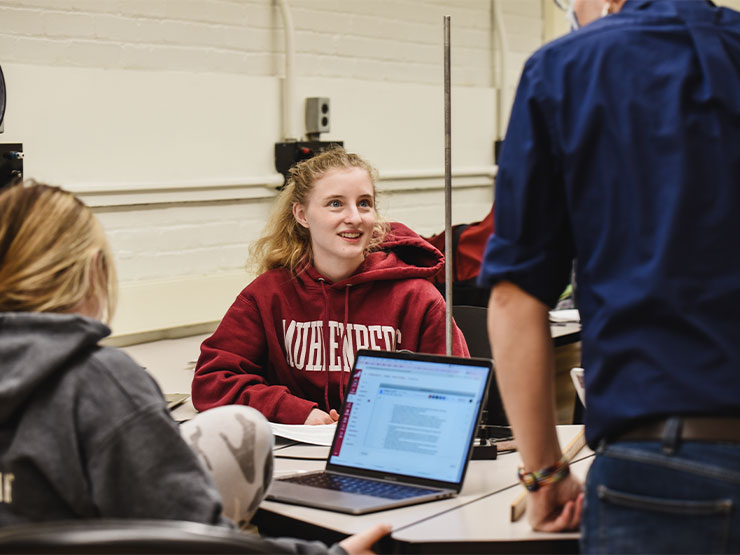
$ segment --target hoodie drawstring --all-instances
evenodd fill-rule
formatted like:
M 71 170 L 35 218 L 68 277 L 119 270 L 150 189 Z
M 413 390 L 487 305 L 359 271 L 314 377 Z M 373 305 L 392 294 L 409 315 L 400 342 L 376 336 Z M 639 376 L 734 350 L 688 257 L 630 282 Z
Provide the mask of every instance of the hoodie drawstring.
M 326 290 L 326 281 L 320 277 L 319 282 L 321 285 L 321 292 L 324 297 L 323 332 L 321 335 L 323 354 L 322 358 L 326 380 L 324 383 L 324 401 L 326 408 L 326 412 L 330 412 L 329 399 L 329 384 L 330 380 L 329 363 L 329 350 L 327 347 L 329 343 L 328 335 L 329 331 L 329 295 Z M 344 288 L 344 324 L 342 327 L 342 336 L 339 340 L 339 369 L 340 373 L 339 382 L 339 406 L 341 407 L 344 402 L 344 381 L 346 377 L 344 370 L 344 356 L 345 340 L 347 336 L 347 326 L 349 323 L 349 288 L 353 286 L 349 282 Z
M 340 366 L 341 378 L 339 381 L 340 405 L 343 404 L 345 388 L 344 379 L 345 381 L 344 362 L 345 340 L 346 339 L 348 322 L 349 304 L 349 291 L 352 284 L 347 284 L 345 287 L 345 305 L 343 327 L 340 342 Z
M 329 304 L 325 281 L 323 278 L 320 278 L 321 288 L 324 299 L 323 326 L 322 340 L 323 344 L 322 363 L 326 378 L 324 388 L 324 396 L 326 411 L 328 414 L 330 410 L 328 393 L 329 389 L 330 376 L 328 362 L 328 351 L 327 347 L 328 343 L 327 339 L 328 327 L 328 320 Z
M 323 325 L 322 342 L 323 354 L 322 358 L 323 362 L 323 368 L 326 378 L 324 386 L 324 397 L 326 410 L 328 413 L 331 409 L 329 403 L 329 394 L 330 376 L 328 356 L 329 354 L 327 347 L 329 343 L 328 339 L 329 327 L 328 323 L 329 313 L 329 298 L 327 293 L 325 280 L 320 277 L 321 288 L 324 299 Z M 349 313 L 349 295 L 351 284 L 345 285 L 344 306 L 344 319 L 340 343 L 340 377 L 338 382 L 340 406 L 344 403 L 345 389 L 344 354 L 348 323 Z

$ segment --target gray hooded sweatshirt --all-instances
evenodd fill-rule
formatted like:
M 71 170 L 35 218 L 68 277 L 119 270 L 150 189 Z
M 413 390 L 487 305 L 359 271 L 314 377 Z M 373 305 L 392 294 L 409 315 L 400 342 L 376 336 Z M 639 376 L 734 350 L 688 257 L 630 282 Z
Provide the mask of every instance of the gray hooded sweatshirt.
M 39 313 L 0 313 L 0 526 L 41 521 L 98 518 L 164 519 L 182 520 L 233 527 L 233 523 L 221 515 L 221 502 L 217 489 L 188 445 L 181 439 L 176 422 L 172 420 L 158 386 L 148 373 L 120 350 L 97 345 L 111 330 L 101 322 L 78 315 Z M 264 541 L 266 552 L 326 552 L 326 546 L 317 542 Z M 345 552 L 336 545 L 331 552 Z

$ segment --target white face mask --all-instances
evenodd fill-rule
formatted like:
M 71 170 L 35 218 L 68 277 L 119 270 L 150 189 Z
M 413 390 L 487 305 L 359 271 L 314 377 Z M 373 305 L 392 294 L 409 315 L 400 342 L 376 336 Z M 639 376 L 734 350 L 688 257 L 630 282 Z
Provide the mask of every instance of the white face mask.
M 572 1 L 569 5 L 567 10 L 565 14 L 565 20 L 570 24 L 571 31 L 577 31 L 580 27 L 574 7 Z
M 560 9 L 565 11 L 565 16 L 564 16 L 570 27 L 571 31 L 579 30 L 580 26 L 574 8 L 573 0 L 554 0 L 555 3 Z

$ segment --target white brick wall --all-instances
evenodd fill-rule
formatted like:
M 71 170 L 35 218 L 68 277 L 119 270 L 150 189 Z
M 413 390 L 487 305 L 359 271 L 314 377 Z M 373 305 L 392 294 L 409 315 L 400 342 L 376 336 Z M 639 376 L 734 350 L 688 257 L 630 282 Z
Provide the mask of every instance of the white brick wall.
M 203 276 L 216 271 L 229 271 L 242 269 L 246 260 L 248 245 L 254 238 L 254 230 L 262 227 L 271 204 L 267 199 L 261 201 L 213 203 L 205 210 L 200 205 L 165 205 L 137 211 L 138 226 L 131 227 L 131 214 L 130 210 L 110 209 L 99 209 L 95 211 L 104 224 L 116 257 L 119 272 L 123 278 L 134 281 L 172 277 L 178 275 Z
M 0 0 L 0 58 L 9 91 L 3 142 L 24 142 L 26 174 L 84 193 L 107 229 L 118 263 L 122 299 L 113 332 L 130 334 L 218 319 L 249 276 L 243 269 L 249 242 L 259 235 L 274 198 L 273 146 L 282 129 L 280 104 L 284 54 L 282 19 L 275 0 Z M 492 1 L 501 2 L 508 45 L 504 121 L 522 63 L 543 39 L 542 0 L 289 0 L 295 25 L 297 128 L 303 130 L 303 97 L 328 95 L 332 101 L 332 133 L 323 138 L 339 140 L 370 159 L 381 171 L 381 209 L 387 218 L 402 220 L 425 235 L 438 232 L 443 228 L 442 17 L 452 16 L 454 222 L 480 220 L 490 208 L 498 74 L 497 49 L 492 27 Z
M 6 62 L 45 64 L 129 69 L 198 71 L 274 75 L 282 63 L 282 23 L 277 9 L 272 1 L 206 0 L 158 0 L 142 1 L 6 0 L 0 3 L 0 44 Z M 456 84 L 471 86 L 487 85 L 491 78 L 490 0 L 427 2 L 420 0 L 291 0 L 296 32 L 296 43 L 299 53 L 299 75 L 319 74 L 334 77 L 430 83 L 438 83 L 442 15 L 451 15 L 453 23 L 452 40 L 459 66 L 453 75 Z M 537 4 L 538 0 L 503 0 L 508 4 Z M 383 66 L 398 63 L 404 67 L 388 71 Z

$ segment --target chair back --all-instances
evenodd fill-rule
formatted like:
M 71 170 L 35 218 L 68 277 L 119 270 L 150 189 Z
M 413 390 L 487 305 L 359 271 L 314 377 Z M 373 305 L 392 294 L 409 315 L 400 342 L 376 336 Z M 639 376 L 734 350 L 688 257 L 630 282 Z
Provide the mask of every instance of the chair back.
M 456 323 L 464 335 L 471 357 L 492 358 L 492 353 L 487 328 L 487 308 L 479 306 L 457 305 L 452 307 L 452 313 Z
M 281 552 L 280 546 L 269 540 L 265 540 L 254 534 L 223 527 L 183 521 L 157 520 L 101 519 L 45 522 L 0 527 L 0 553 L 28 554 L 33 553 L 56 554 L 123 554 L 140 553 L 163 554 L 184 554 L 203 553 L 216 554 L 237 553 L 248 554 Z
M 471 356 L 485 358 L 492 358 L 492 352 L 487 327 L 487 307 L 462 305 L 452 307 L 452 313 L 455 321 L 464 336 Z M 489 389 L 486 407 L 486 414 L 483 424 L 490 426 L 509 426 L 497 385 L 494 378 Z

